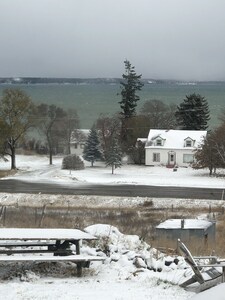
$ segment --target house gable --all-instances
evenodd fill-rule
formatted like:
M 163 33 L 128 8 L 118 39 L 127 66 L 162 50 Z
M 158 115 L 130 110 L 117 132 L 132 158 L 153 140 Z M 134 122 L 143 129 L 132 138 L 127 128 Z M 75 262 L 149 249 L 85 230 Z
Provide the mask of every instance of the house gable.
M 165 140 L 166 139 L 163 139 L 159 134 L 158 136 L 153 139 L 152 139 L 154 146 L 164 146 Z
M 194 147 L 195 145 L 195 140 L 190 137 L 188 137 L 184 139 L 184 147 Z

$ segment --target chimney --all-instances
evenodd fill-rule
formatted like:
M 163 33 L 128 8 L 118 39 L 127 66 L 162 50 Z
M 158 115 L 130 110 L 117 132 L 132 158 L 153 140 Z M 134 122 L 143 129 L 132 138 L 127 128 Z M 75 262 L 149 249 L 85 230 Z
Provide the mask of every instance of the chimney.
M 184 229 L 185 220 L 183 219 L 181 219 L 181 229 Z

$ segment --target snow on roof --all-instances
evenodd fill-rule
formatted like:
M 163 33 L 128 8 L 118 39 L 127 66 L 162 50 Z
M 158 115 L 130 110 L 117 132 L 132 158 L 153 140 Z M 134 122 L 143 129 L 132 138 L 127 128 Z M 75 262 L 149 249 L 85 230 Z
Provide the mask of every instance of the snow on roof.
M 189 138 L 195 141 L 194 147 L 197 147 L 207 135 L 207 131 L 193 130 L 163 130 L 151 129 L 149 133 L 146 145 L 147 148 L 155 147 L 159 147 L 173 149 L 180 149 L 184 148 L 184 141 L 188 138 Z M 159 137 L 165 141 L 163 146 L 156 146 L 152 145 L 152 141 L 153 141 L 158 137 Z
M 137 141 L 141 141 L 142 143 L 146 143 L 147 139 L 148 138 L 137 138 Z
M 73 131 L 71 135 L 71 141 L 69 142 L 73 143 L 80 142 L 86 140 L 90 132 L 90 129 L 77 129 Z
M 211 226 L 212 226 L 213 223 L 209 221 L 205 220 L 193 219 L 169 219 L 165 221 L 156 226 L 157 229 L 180 229 L 181 227 L 182 221 L 184 221 L 184 225 L 183 229 L 206 229 Z

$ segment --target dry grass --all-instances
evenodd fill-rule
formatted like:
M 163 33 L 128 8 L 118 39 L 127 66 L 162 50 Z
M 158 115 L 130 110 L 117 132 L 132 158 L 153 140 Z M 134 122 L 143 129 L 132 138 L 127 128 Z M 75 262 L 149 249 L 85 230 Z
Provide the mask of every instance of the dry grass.
M 216 237 L 215 250 L 216 254 L 217 254 L 221 257 L 225 258 L 225 222 L 225 217 L 224 210 L 223 210 L 217 214 L 216 219 L 217 220 L 216 227 Z
M 189 209 L 182 207 L 159 209 L 153 208 L 151 201 L 147 203 L 129 208 L 90 208 L 84 207 L 74 208 L 68 206 L 63 208 L 44 206 L 43 207 L 5 206 L 0 207 L 0 226 L 9 227 L 20 227 L 71 228 L 78 228 L 82 229 L 93 224 L 109 224 L 118 227 L 120 231 L 126 234 L 135 234 L 139 236 L 154 247 L 172 248 L 176 248 L 176 244 L 165 241 L 158 241 L 155 234 L 155 226 L 161 222 L 169 218 L 193 218 L 202 214 L 209 215 L 216 220 L 216 244 L 206 246 L 198 240 L 191 242 L 191 250 L 196 255 L 210 255 L 214 249 L 216 254 L 225 258 L 225 216 L 223 207 L 213 208 L 207 208 L 193 207 Z
M 0 178 L 2 178 L 10 175 L 14 175 L 16 172 L 16 170 L 0 170 Z

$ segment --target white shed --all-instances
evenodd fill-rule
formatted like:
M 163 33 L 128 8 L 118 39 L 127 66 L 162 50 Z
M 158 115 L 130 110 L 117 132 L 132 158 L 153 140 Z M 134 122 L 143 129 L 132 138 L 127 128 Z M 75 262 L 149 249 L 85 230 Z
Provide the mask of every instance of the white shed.
M 208 220 L 192 219 L 169 219 L 156 226 L 156 232 L 157 240 L 159 245 L 164 246 L 176 248 L 177 244 L 177 240 L 179 239 L 189 246 L 191 249 L 196 251 L 197 249 L 214 246 L 215 242 L 216 230 L 215 222 L 212 222 Z

